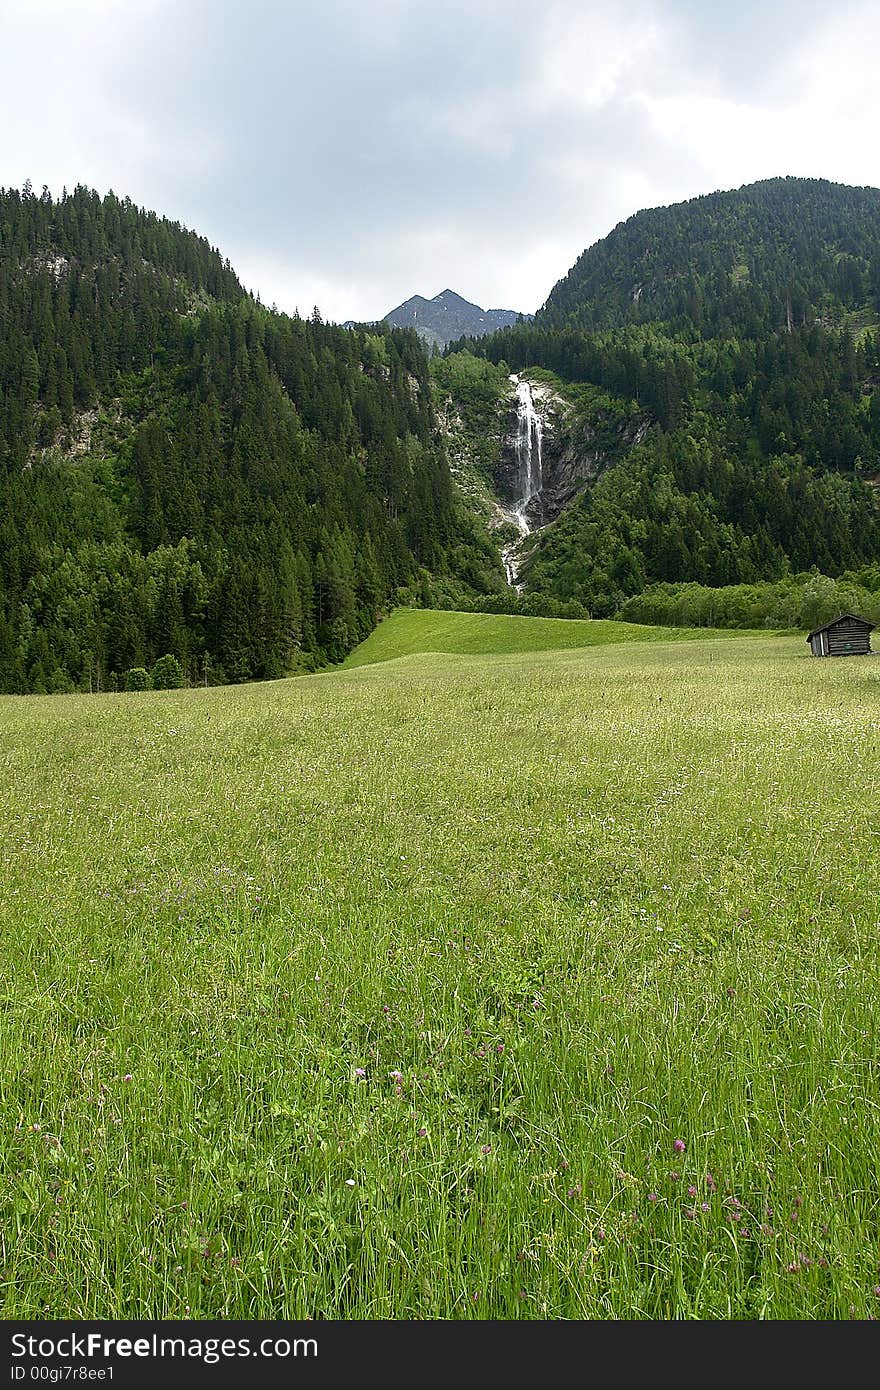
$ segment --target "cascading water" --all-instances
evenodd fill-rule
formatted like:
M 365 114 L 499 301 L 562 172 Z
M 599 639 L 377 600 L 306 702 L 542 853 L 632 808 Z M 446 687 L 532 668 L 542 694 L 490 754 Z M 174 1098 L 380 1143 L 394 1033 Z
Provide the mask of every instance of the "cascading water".
M 532 530 L 528 517 L 528 506 L 542 489 L 542 420 L 535 407 L 531 386 L 528 381 L 512 378 L 516 381 L 517 427 L 515 450 L 519 496 L 508 514 L 519 530 L 521 539 L 528 536 Z M 518 566 L 515 559 L 520 543 L 515 542 L 503 551 L 502 557 L 508 582 L 512 587 L 517 587 Z
M 517 437 L 515 449 L 519 474 L 520 498 L 515 507 L 515 511 L 521 522 L 520 528 L 524 536 L 531 530 L 526 514 L 529 503 L 542 488 L 542 421 L 535 408 L 530 383 L 520 380 L 517 384 Z

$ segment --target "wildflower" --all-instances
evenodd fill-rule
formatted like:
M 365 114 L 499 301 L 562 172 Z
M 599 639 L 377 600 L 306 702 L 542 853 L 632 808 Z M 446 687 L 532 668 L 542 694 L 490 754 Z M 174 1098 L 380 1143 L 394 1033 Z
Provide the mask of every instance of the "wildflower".
M 598 1241 L 603 1242 L 606 1240 L 606 1233 L 603 1228 L 599 1228 L 596 1232 L 596 1237 Z
M 485 1155 L 491 1153 L 492 1149 L 491 1145 L 486 1144 L 482 1146 L 481 1151 Z
M 427 1134 L 427 1129 L 423 1127 L 418 1130 L 419 1137 L 425 1137 Z
M 659 1199 L 659 1195 L 655 1193 L 648 1193 L 648 1200 L 653 1203 L 656 1203 Z
M 685 1141 L 677 1137 L 673 1146 L 676 1153 L 684 1153 L 686 1148 Z
M 671 1181 L 675 1182 L 679 1181 L 681 1176 L 679 1172 L 674 1170 L 669 1173 L 669 1177 Z
M 359 1078 L 364 1078 L 366 1075 L 366 1069 L 362 1067 L 356 1067 L 353 1074 Z
M 500 1054 L 504 1052 L 504 1044 L 498 1043 L 496 1048 L 496 1052 Z
M 713 1175 L 709 1172 L 707 1172 L 705 1181 L 707 1186 L 711 1192 L 716 1192 L 716 1183 Z
M 704 1201 L 701 1205 L 701 1210 L 704 1212 L 708 1212 L 710 1209 L 710 1204 Z
M 126 1073 L 123 1077 L 123 1082 L 128 1083 L 133 1082 L 133 1075 L 130 1073 Z
M 403 1081 L 403 1073 L 398 1070 L 393 1070 L 389 1072 L 389 1077 L 398 1083 Z
M 345 1184 L 353 1188 L 356 1184 L 356 1180 L 352 1179 L 345 1180 Z
M 689 1185 L 687 1189 L 687 1194 L 692 1198 L 697 1195 L 697 1188 L 693 1185 Z

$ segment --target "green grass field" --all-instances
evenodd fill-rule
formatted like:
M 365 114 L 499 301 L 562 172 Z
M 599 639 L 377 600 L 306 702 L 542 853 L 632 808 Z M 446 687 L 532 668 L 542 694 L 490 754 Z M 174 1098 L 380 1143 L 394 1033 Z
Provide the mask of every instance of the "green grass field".
M 742 632 L 688 628 L 664 628 L 606 620 L 577 620 L 464 613 L 400 608 L 394 611 L 349 657 L 343 666 L 348 669 L 421 653 L 440 653 L 452 655 L 495 655 L 576 649 L 622 642 L 705 640 L 708 635 L 721 638 L 743 636 Z
M 2 1285 L 6 1318 L 861 1318 L 880 1312 L 880 1123 L 878 1015 L 880 659 L 811 660 L 801 637 L 648 642 L 486 656 L 423 656 L 267 685 L 135 695 L 0 699 L 2 1002 Z

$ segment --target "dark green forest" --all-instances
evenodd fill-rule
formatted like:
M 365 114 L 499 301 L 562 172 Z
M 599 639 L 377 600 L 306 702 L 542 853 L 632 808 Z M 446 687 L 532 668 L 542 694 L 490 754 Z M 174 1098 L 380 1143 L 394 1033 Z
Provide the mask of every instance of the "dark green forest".
M 737 190 L 712 193 L 674 205 L 638 212 L 585 252 L 551 292 L 539 316 L 545 325 L 593 330 L 635 323 L 664 322 L 678 329 L 721 338 L 736 334 L 755 340 L 782 326 L 804 327 L 819 317 L 830 323 L 880 297 L 880 189 L 851 187 L 822 180 L 790 177 L 764 180 Z
M 690 581 L 709 586 L 751 584 L 814 569 L 834 577 L 880 560 L 880 260 L 880 190 L 847 188 L 817 180 L 779 179 L 637 215 L 583 255 L 534 320 L 488 337 L 450 345 L 519 370 L 538 365 L 573 383 L 590 383 L 648 412 L 654 424 L 644 441 L 606 471 L 537 541 L 524 576 L 530 596 L 577 602 L 597 616 L 610 615 L 652 583 Z
M 121 200 L 79 188 L 57 201 L 26 189 L 0 193 L 0 691 L 116 690 L 130 672 L 171 654 L 189 680 L 231 681 L 273 677 L 338 661 L 373 628 L 381 611 L 398 600 L 430 602 L 435 581 L 448 592 L 498 585 L 491 547 L 456 499 L 434 421 L 424 349 L 412 330 L 352 331 L 269 311 L 242 289 L 227 261 L 195 234 Z

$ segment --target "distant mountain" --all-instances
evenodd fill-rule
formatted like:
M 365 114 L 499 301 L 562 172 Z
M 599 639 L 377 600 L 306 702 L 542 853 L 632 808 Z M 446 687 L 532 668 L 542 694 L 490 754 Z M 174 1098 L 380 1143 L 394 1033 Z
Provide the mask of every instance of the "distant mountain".
M 533 315 L 523 315 L 511 310 L 485 310 L 461 297 L 450 289 L 446 289 L 430 300 L 420 295 L 413 296 L 385 316 L 385 321 L 394 326 L 415 328 L 422 340 L 441 348 L 451 341 L 464 336 L 481 337 L 494 331 L 514 325 L 519 318 L 529 320 Z

